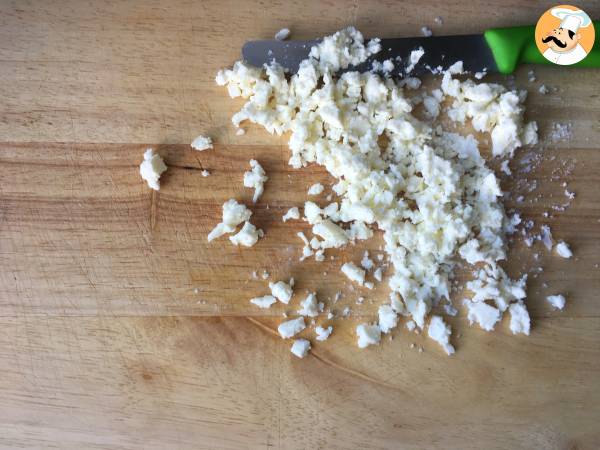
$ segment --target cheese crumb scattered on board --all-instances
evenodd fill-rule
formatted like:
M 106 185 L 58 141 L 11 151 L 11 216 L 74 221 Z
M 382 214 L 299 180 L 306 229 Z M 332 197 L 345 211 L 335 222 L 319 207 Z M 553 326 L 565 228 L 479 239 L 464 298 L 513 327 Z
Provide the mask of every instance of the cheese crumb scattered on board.
M 149 187 L 155 190 L 160 190 L 160 185 L 159 180 L 162 173 L 168 169 L 161 157 L 150 148 L 145 151 L 142 163 L 140 165 L 140 175 L 147 183 Z
M 397 314 L 394 310 L 391 305 L 384 304 L 379 307 L 378 312 L 378 323 L 380 330 L 384 333 L 388 333 L 397 326 L 398 320 Z
M 309 187 L 307 194 L 310 196 L 314 196 L 319 195 L 324 191 L 324 188 L 322 184 L 320 183 L 316 183 Z
M 293 344 L 291 348 L 291 353 L 292 353 L 299 358 L 304 358 L 308 353 L 311 348 L 311 345 L 309 341 L 305 339 L 298 339 L 293 342 Z
M 256 160 L 252 159 L 250 162 L 251 170 L 244 173 L 243 183 L 245 187 L 254 188 L 255 192 L 253 198 L 253 203 L 255 203 L 260 197 L 264 191 L 264 185 L 268 178 L 264 170 L 260 164 Z
M 359 348 L 366 348 L 367 346 L 379 344 L 381 337 L 381 331 L 378 325 L 369 324 L 364 324 L 357 325 L 356 332 L 358 339 L 357 343 Z
M 357 267 L 354 263 L 350 262 L 344 264 L 341 268 L 342 273 L 348 278 L 362 286 L 365 280 L 365 270 Z
M 450 355 L 454 353 L 455 351 L 454 347 L 449 343 L 449 338 L 451 334 L 451 330 L 449 326 L 443 321 L 442 317 L 436 315 L 432 315 L 428 328 L 428 336 L 435 341 L 439 343 L 447 354 Z
M 298 318 L 294 319 L 281 323 L 278 328 L 278 332 L 282 338 L 290 338 L 304 330 L 306 326 L 303 317 Z
M 289 29 L 287 28 L 282 28 L 275 34 L 274 39 L 280 41 L 286 40 L 290 35 L 291 33 Z
M 565 307 L 566 300 L 564 296 L 560 294 L 556 295 L 551 295 L 546 297 L 546 300 L 556 309 L 561 310 Z
M 208 234 L 208 240 L 209 242 L 227 233 L 232 233 L 240 223 L 248 221 L 253 213 L 244 205 L 238 203 L 235 199 L 231 199 L 223 204 L 222 222 L 216 225 L 214 229 Z
M 248 247 L 252 247 L 258 240 L 258 239 L 264 235 L 263 231 L 261 229 L 257 229 L 254 225 L 247 221 L 244 224 L 244 225 L 240 231 L 236 234 L 229 237 L 230 241 L 235 245 L 240 245 Z
M 315 293 L 309 293 L 307 297 L 300 304 L 301 308 L 297 313 L 303 316 L 313 317 L 317 317 L 320 311 L 322 310 L 323 304 L 319 304 Z
M 315 331 L 317 335 L 316 339 L 319 341 L 324 341 L 328 339 L 331 334 L 333 330 L 333 326 L 329 326 L 326 328 L 324 328 L 320 326 L 317 326 L 315 330 Z
M 265 296 L 253 298 L 249 301 L 253 304 L 261 308 L 266 309 L 270 308 L 276 301 L 275 297 L 271 295 L 265 295 Z
M 522 301 L 521 302 L 510 304 L 509 311 L 511 315 L 510 324 L 510 329 L 513 334 L 521 333 L 529 336 L 530 328 L 530 317 L 526 308 Z
M 572 251 L 571 251 L 569 246 L 564 241 L 560 241 L 556 246 L 556 251 L 558 255 L 564 258 L 571 258 L 573 255 Z
M 296 220 L 300 219 L 300 213 L 298 207 L 292 207 L 286 212 L 282 218 L 282 221 L 285 222 L 292 219 Z
M 203 177 L 207 177 L 210 176 L 210 172 L 207 170 L 203 170 L 202 169 L 201 174 Z
M 289 284 L 283 281 L 279 281 L 274 283 L 272 282 L 269 283 L 269 287 L 273 296 L 276 297 L 281 303 L 288 304 L 293 294 L 293 288 L 292 290 L 293 282 L 291 278 Z
M 199 135 L 192 141 L 191 146 L 194 149 L 198 151 L 203 151 L 208 149 L 212 149 L 213 147 L 212 139 L 210 137 L 202 136 L 204 135 Z

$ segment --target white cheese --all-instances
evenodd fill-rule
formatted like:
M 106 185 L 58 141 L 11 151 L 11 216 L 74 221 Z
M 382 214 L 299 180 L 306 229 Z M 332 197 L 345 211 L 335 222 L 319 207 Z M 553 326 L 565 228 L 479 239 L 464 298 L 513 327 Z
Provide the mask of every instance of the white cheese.
M 318 326 L 314 329 L 317 335 L 316 339 L 319 341 L 324 341 L 328 339 L 331 334 L 333 330 L 333 326 L 329 326 L 326 328 L 320 327 L 322 326 Z
M 392 306 L 384 304 L 379 307 L 378 312 L 378 325 L 382 333 L 388 333 L 397 326 L 398 320 L 397 314 L 392 307 Z
M 244 224 L 244 225 L 240 231 L 236 234 L 229 237 L 230 241 L 236 246 L 240 245 L 244 246 L 249 247 L 253 246 L 258 240 L 258 239 L 264 235 L 263 231 L 261 229 L 257 229 L 254 225 L 247 221 Z
M 294 319 L 281 323 L 278 327 L 278 331 L 281 337 L 285 339 L 286 338 L 290 338 L 304 330 L 306 326 L 303 317 L 298 318 Z
M 454 353 L 455 351 L 454 347 L 449 343 L 449 339 L 451 334 L 451 329 L 443 320 L 440 316 L 432 315 L 428 328 L 428 336 L 435 341 L 439 343 L 447 354 L 450 355 Z
M 366 250 L 361 261 L 361 266 L 366 270 L 368 270 L 372 269 L 374 265 L 373 261 L 369 258 L 369 252 L 367 251 Z
M 292 219 L 296 220 L 300 219 L 300 213 L 298 207 L 291 207 L 285 214 L 282 218 L 282 221 L 285 222 Z
M 406 69 L 407 74 L 411 72 L 422 57 L 425 53 L 423 48 L 419 47 L 418 49 L 412 51 L 409 57 L 409 62 L 410 62 Z
M 160 185 L 159 180 L 162 173 L 168 169 L 161 157 L 150 148 L 148 148 L 145 152 L 139 171 L 141 176 L 147 183 L 149 187 L 155 190 L 160 190 Z
M 274 282 L 276 283 L 270 282 L 269 287 L 271 290 L 271 294 L 275 297 L 281 302 L 285 304 L 288 304 L 293 294 L 293 288 L 292 290 L 293 283 L 293 279 L 291 279 L 289 284 L 282 281 Z
M 210 176 L 210 172 L 207 170 L 203 170 L 202 169 L 201 174 L 203 177 L 207 177 Z
M 381 337 L 381 331 L 378 325 L 366 324 L 357 325 L 356 332 L 358 339 L 357 343 L 359 348 L 365 348 L 371 345 L 375 345 L 379 344 Z
M 344 264 L 341 268 L 342 273 L 348 278 L 362 286 L 365 280 L 365 274 L 366 274 L 364 270 L 358 267 L 354 263 L 350 262 Z
M 551 295 L 546 297 L 546 300 L 556 309 L 561 310 L 565 307 L 566 300 L 564 296 L 559 294 L 560 295 Z
M 464 303 L 468 309 L 468 319 L 471 325 L 476 321 L 482 329 L 486 331 L 489 331 L 493 330 L 496 324 L 501 318 L 501 314 L 500 310 L 482 301 L 480 302 L 473 302 L 465 299 Z
M 267 309 L 271 307 L 276 301 L 276 298 L 271 295 L 265 295 L 265 296 L 253 298 L 249 301 L 253 304 L 254 304 L 260 308 Z
M 194 149 L 198 151 L 203 151 L 208 149 L 212 149 L 213 147 L 212 139 L 210 137 L 202 136 L 204 135 L 199 135 L 192 141 L 191 146 Z
M 278 41 L 282 41 L 287 39 L 290 35 L 291 31 L 287 28 L 282 28 L 275 34 L 274 39 Z
M 309 187 L 307 194 L 310 196 L 314 196 L 319 195 L 324 191 L 324 188 L 322 184 L 320 183 L 316 183 Z
M 256 160 L 252 159 L 250 162 L 251 170 L 244 173 L 243 183 L 245 187 L 252 188 L 255 190 L 253 198 L 253 203 L 255 203 L 260 197 L 264 191 L 264 185 L 268 178 L 264 170 L 260 164 Z
M 381 282 L 383 278 L 383 269 L 380 267 L 373 272 L 373 276 L 377 281 Z
M 348 238 L 344 230 L 329 219 L 326 219 L 314 225 L 312 229 L 313 233 L 323 239 L 320 243 L 320 247 L 324 249 L 331 248 L 338 248 L 344 245 L 348 242 Z
M 300 304 L 301 308 L 297 313 L 303 316 L 313 317 L 317 317 L 319 313 L 323 308 L 323 303 L 319 303 L 315 293 L 309 293 L 307 297 Z
M 511 304 L 509 308 L 509 311 L 511 315 L 510 324 L 510 329 L 513 334 L 521 333 L 524 334 L 529 335 L 530 329 L 530 317 L 526 308 L 523 302 L 519 301 L 519 302 Z
M 558 255 L 564 258 L 570 258 L 574 255 L 573 254 L 568 245 L 564 241 L 560 241 L 556 246 L 555 249 Z
M 217 225 L 208 235 L 208 240 L 209 242 L 225 234 L 234 232 L 236 227 L 241 223 L 249 220 L 252 213 L 245 205 L 238 203 L 235 199 L 231 199 L 223 204 L 222 222 Z

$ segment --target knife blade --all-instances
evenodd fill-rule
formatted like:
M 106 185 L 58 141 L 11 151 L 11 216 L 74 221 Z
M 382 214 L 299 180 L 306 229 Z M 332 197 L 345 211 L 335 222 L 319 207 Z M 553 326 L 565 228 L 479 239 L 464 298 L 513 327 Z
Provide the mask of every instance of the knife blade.
M 381 39 L 381 51 L 370 57 L 363 63 L 347 70 L 367 71 L 371 69 L 374 61 L 382 62 L 391 58 L 394 66 L 391 76 L 406 76 L 406 70 L 410 63 L 410 55 L 412 51 L 422 47 L 425 53 L 408 75 L 422 75 L 438 68 L 446 69 L 456 61 L 463 60 L 464 71 L 477 72 L 484 70 L 491 72 L 498 71 L 492 52 L 483 35 L 456 35 L 452 36 Z M 301 61 L 308 57 L 311 47 L 318 44 L 321 40 L 297 41 L 256 40 L 247 42 L 242 49 L 242 56 L 247 63 L 258 67 L 275 61 L 292 73 L 296 72 Z

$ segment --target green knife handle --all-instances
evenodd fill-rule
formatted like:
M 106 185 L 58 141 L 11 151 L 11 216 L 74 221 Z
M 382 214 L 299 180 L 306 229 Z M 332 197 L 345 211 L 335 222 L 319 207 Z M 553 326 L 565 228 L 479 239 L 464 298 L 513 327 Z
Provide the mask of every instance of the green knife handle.
M 519 64 L 529 63 L 538 64 L 553 64 L 541 54 L 536 45 L 535 40 L 535 26 L 518 26 L 520 27 L 500 28 L 496 28 L 485 31 L 484 36 L 491 50 L 497 65 L 498 69 L 501 73 L 512 73 Z M 593 21 L 595 32 L 595 44 L 585 59 L 571 66 L 573 67 L 585 67 L 600 68 L 600 21 Z

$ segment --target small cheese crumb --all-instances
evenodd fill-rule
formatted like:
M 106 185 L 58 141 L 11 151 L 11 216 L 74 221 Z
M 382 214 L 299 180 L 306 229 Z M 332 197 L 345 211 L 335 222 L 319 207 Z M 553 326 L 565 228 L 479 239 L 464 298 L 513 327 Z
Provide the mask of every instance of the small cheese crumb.
M 314 234 L 324 239 L 320 242 L 320 247 L 324 249 L 331 248 L 338 248 L 344 245 L 348 242 L 348 237 L 342 228 L 328 219 L 314 225 L 312 230 Z
M 421 32 L 423 36 L 427 37 L 431 37 L 432 35 L 433 34 L 431 29 L 425 26 L 421 27 Z
M 212 139 L 210 137 L 202 136 L 204 135 L 200 135 L 194 139 L 191 144 L 192 148 L 198 151 L 203 151 L 208 149 L 212 149 L 213 147 Z
M 207 177 L 210 176 L 210 172 L 207 170 L 203 170 L 202 169 L 201 174 L 203 177 Z
M 549 91 L 549 90 L 546 85 L 541 85 L 538 90 L 539 93 L 543 95 L 547 94 Z
M 292 219 L 296 220 L 300 219 L 300 213 L 298 207 L 291 207 L 285 214 L 282 218 L 282 221 L 285 222 Z
M 282 338 L 290 338 L 304 330 L 306 326 L 303 316 L 298 318 L 294 319 L 281 323 L 278 328 L 278 331 Z
M 440 316 L 434 315 L 431 318 L 428 329 L 428 336 L 432 339 L 440 344 L 448 355 L 452 355 L 455 351 L 454 347 L 449 343 L 449 338 L 451 334 L 451 329 L 443 320 Z
M 147 183 L 149 187 L 155 190 L 160 190 L 160 185 L 159 180 L 162 173 L 168 169 L 161 157 L 150 148 L 148 148 L 144 154 L 144 158 L 140 166 L 140 175 Z
M 406 71 L 407 74 L 411 72 L 422 57 L 423 56 L 425 52 L 423 48 L 419 47 L 418 49 L 412 51 L 409 58 L 410 64 L 407 66 Z
M 381 331 L 378 325 L 365 324 L 358 325 L 356 329 L 356 333 L 358 337 L 358 341 L 357 343 L 359 348 L 365 348 L 370 345 L 374 345 L 379 344 L 381 337 Z
M 568 245 L 564 241 L 560 241 L 556 246 L 555 249 L 558 255 L 564 258 L 570 258 L 574 255 L 573 254 Z
M 248 247 L 252 247 L 258 240 L 258 239 L 264 235 L 263 231 L 261 229 L 257 229 L 254 225 L 247 221 L 244 224 L 244 225 L 240 231 L 236 234 L 229 237 L 230 241 L 235 245 L 242 245 Z
M 561 310 L 565 307 L 566 300 L 564 296 L 559 294 L 560 295 L 551 295 L 546 297 L 546 300 L 556 309 Z
M 374 283 L 369 281 L 367 282 L 365 282 L 364 285 L 367 289 L 373 289 L 374 287 Z
M 245 130 L 242 128 L 238 128 L 236 131 L 236 135 L 239 136 L 245 135 Z
M 315 330 L 315 331 L 317 335 L 316 339 L 319 341 L 324 341 L 328 339 L 331 334 L 333 330 L 333 326 L 329 326 L 326 328 L 324 328 L 320 326 L 317 326 Z
M 287 39 L 290 35 L 291 33 L 289 29 L 287 28 L 282 28 L 275 34 L 274 39 L 278 41 L 282 41 Z
M 374 271 L 373 276 L 377 281 L 381 282 L 383 278 L 382 272 L 382 268 L 380 267 Z
M 416 323 L 412 320 L 408 320 L 405 325 L 408 330 L 411 331 L 415 330 L 416 326 Z
M 380 330 L 384 333 L 388 333 L 397 326 L 398 320 L 397 314 L 394 310 L 391 305 L 384 304 L 379 307 L 378 312 L 378 323 Z
M 499 309 L 489 305 L 483 301 L 473 302 L 469 300 L 465 300 L 464 303 L 468 308 L 468 319 L 470 323 L 477 322 L 482 329 L 486 331 L 489 331 L 493 330 L 496 324 L 501 318 L 501 313 Z
M 373 261 L 369 258 L 369 252 L 367 251 L 366 250 L 361 261 L 361 266 L 366 270 L 368 270 L 372 269 L 374 265 Z
M 509 308 L 509 311 L 511 315 L 510 324 L 510 329 L 513 334 L 521 333 L 529 336 L 530 328 L 530 318 L 527 310 L 525 306 L 521 300 L 519 302 L 511 304 Z
M 305 300 L 300 303 L 301 308 L 297 313 L 303 316 L 313 317 L 317 317 L 320 311 L 323 307 L 323 304 L 317 302 L 317 298 L 315 293 L 309 293 Z
M 260 197 L 264 191 L 264 185 L 268 178 L 264 170 L 260 164 L 255 160 L 250 160 L 251 171 L 245 171 L 243 181 L 244 186 L 250 188 L 254 188 L 255 192 L 253 198 L 253 203 L 255 203 Z
M 310 196 L 314 196 L 319 195 L 324 191 L 324 187 L 321 183 L 318 183 L 314 184 L 309 188 L 307 194 Z
M 216 225 L 214 229 L 208 234 L 208 240 L 209 242 L 225 234 L 234 232 L 236 227 L 241 223 L 249 220 L 252 213 L 245 205 L 238 203 L 235 199 L 231 199 L 223 204 L 222 222 Z
M 279 281 L 275 283 L 271 282 L 269 283 L 269 287 L 273 296 L 276 297 L 281 303 L 288 304 L 293 294 L 293 288 L 292 290 L 293 282 L 290 278 L 290 284 L 286 283 L 283 281 Z
M 344 264 L 341 268 L 342 273 L 352 281 L 357 283 L 362 286 L 364 283 L 365 278 L 365 274 L 366 274 L 364 270 L 358 267 L 354 263 L 350 262 Z
M 276 301 L 276 298 L 271 295 L 265 295 L 265 296 L 253 298 L 249 301 L 253 304 L 254 304 L 260 308 L 267 309 L 271 307 Z
M 308 340 L 304 339 L 298 339 L 296 340 L 295 340 L 291 348 L 291 353 L 300 358 L 304 358 L 308 353 L 311 348 L 310 342 Z

